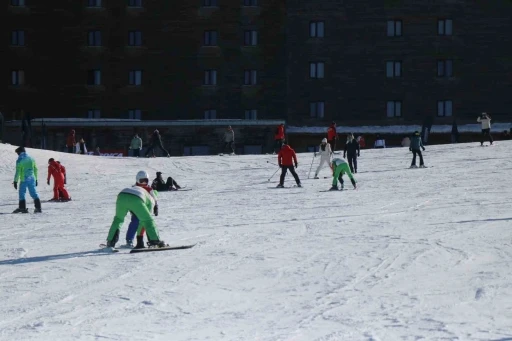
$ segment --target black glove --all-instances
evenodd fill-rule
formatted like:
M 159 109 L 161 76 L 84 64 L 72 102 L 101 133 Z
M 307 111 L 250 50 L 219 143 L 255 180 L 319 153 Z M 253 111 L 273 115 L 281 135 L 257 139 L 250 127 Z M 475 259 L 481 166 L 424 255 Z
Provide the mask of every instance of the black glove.
M 298 166 L 297 162 L 296 164 L 295 162 L 295 168 L 299 167 Z
M 343 158 L 346 158 L 346 154 L 343 154 Z
M 36 179 L 35 184 L 37 187 L 38 185 L 38 181 Z
M 153 212 L 154 210 L 154 215 L 157 216 L 158 216 L 158 205 L 155 205 L 154 208 Z
M 360 153 L 358 153 L 357 156 L 360 157 Z
M 48 179 L 47 184 L 48 185 L 50 185 L 50 181 Z
M 17 182 L 15 182 L 17 181 L 13 182 L 14 187 L 17 191 Z
M 281 169 L 283 167 L 280 163 L 279 166 Z
M 425 151 L 425 149 L 426 148 L 422 147 L 423 151 Z
M 412 148 L 410 146 L 409 151 L 412 151 Z

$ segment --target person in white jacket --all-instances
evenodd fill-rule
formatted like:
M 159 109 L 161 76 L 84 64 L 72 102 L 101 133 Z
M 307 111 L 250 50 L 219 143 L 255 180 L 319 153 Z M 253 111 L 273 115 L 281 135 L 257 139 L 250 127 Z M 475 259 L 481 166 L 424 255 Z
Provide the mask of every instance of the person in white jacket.
M 490 135 L 491 123 L 491 118 L 485 113 L 486 112 L 482 113 L 480 117 L 477 118 L 477 122 L 480 122 L 482 131 L 481 138 L 481 146 L 483 146 L 484 140 L 487 135 L 491 145 L 493 144 L 493 140 L 491 134 Z
M 314 153 L 316 158 L 317 154 L 320 155 L 320 163 L 315 173 L 315 179 L 319 179 L 318 175 L 320 171 L 324 166 L 325 163 L 328 167 L 329 166 L 332 153 L 331 147 L 326 138 L 323 138 L 321 143 L 319 149 L 318 153 Z

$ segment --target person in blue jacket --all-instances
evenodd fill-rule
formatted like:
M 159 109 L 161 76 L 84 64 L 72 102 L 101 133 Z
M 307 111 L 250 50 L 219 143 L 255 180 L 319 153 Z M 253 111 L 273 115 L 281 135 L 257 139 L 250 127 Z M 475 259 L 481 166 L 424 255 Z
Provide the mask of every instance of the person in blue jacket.
M 19 205 L 18 209 L 14 210 L 13 213 L 28 213 L 28 209 L 26 207 L 26 202 L 25 197 L 27 189 L 28 189 L 30 196 L 33 198 L 35 207 L 34 213 L 40 213 L 42 212 L 40 199 L 36 190 L 38 175 L 38 169 L 34 159 L 27 154 L 24 147 L 19 147 L 14 151 L 18 154 L 18 158 L 16 162 L 16 170 L 13 184 L 15 189 L 18 190 L 18 181 L 19 183 Z
M 420 134 L 417 130 L 413 135 L 411 139 L 409 150 L 413 153 L 413 157 L 412 162 L 410 168 L 417 168 L 416 163 L 416 156 L 418 155 L 420 159 L 420 168 L 426 168 L 424 164 L 422 153 L 419 148 L 422 148 L 424 152 L 425 151 Z

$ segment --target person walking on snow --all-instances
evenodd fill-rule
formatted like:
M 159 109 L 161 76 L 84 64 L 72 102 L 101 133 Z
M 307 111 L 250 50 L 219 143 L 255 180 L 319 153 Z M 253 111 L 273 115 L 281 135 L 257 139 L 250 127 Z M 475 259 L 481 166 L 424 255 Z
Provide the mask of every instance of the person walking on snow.
M 130 148 L 133 152 L 133 157 L 139 157 L 140 155 L 140 151 L 142 148 L 142 139 L 137 135 L 139 134 L 135 134 L 131 141 Z
M 181 189 L 181 187 L 177 183 L 172 177 L 168 177 L 166 182 L 164 181 L 162 176 L 162 172 L 157 172 L 156 175 L 157 176 L 153 181 L 151 185 L 152 188 L 159 191 L 172 191 Z
M 228 126 L 227 130 L 224 133 L 224 138 L 223 136 L 224 144 L 222 151 L 223 152 L 225 151 L 228 146 L 231 151 L 231 155 L 235 155 L 234 145 L 234 141 L 235 137 L 234 136 L 234 132 L 231 126 Z
M 158 207 L 152 195 L 146 190 L 139 186 L 134 186 L 123 189 L 118 195 L 116 202 L 116 212 L 107 237 L 107 247 L 114 248 L 119 239 L 119 232 L 122 225 L 128 212 L 132 212 L 139 220 L 138 229 L 139 233 L 144 227 L 149 240 L 149 246 L 166 247 L 165 241 L 160 240 L 159 233 L 154 220 L 151 215 L 152 210 L 156 217 L 158 214 Z M 136 176 L 137 182 L 143 180 Z
M 150 146 L 147 150 L 144 157 L 148 157 L 149 153 L 152 152 L 154 157 L 154 150 L 157 146 L 158 147 L 162 150 L 167 157 L 171 157 L 168 151 L 163 147 L 161 139 L 161 136 L 158 130 L 155 130 L 152 135 L 152 142 Z
M 331 168 L 333 172 L 333 177 L 331 190 L 338 190 L 338 184 L 337 186 L 338 181 L 340 182 L 342 191 L 344 188 L 344 182 L 342 177 L 346 173 L 350 179 L 353 186 L 355 190 L 357 188 L 356 181 L 351 172 L 349 166 L 347 162 L 344 158 L 334 158 L 331 163 Z
M 67 201 L 72 200 L 64 186 L 64 181 L 65 177 L 62 168 L 63 167 L 52 158 L 48 159 L 48 170 L 47 185 L 50 185 L 50 179 L 52 175 L 54 179 L 54 186 L 53 190 L 54 194 L 53 198 L 49 201 L 59 201 L 60 196 L 59 193 L 62 193 L 63 201 Z
M 420 159 L 420 168 L 426 168 L 424 164 L 424 162 L 420 148 L 422 148 L 424 152 L 425 151 L 425 147 L 423 146 L 421 137 L 419 131 L 415 131 L 414 135 L 412 136 L 410 145 L 409 150 L 413 153 L 413 157 L 412 162 L 410 168 L 417 168 L 416 163 L 416 155 L 418 155 Z
M 343 157 L 345 158 L 348 154 L 348 162 L 352 173 L 357 173 L 357 159 L 360 155 L 360 148 L 359 144 L 355 139 L 352 133 L 347 136 L 347 141 L 345 146 L 344 151 Z
M 282 171 L 280 178 L 280 183 L 276 186 L 279 188 L 284 188 L 284 182 L 287 171 L 290 170 L 290 172 L 294 178 L 298 187 L 302 187 L 299 177 L 295 171 L 294 164 L 297 169 L 298 165 L 296 154 L 294 150 L 285 142 L 282 147 L 278 154 L 278 164 Z
M 324 164 L 329 165 L 332 153 L 331 146 L 327 143 L 327 139 L 323 138 L 319 147 L 319 152 L 314 154 L 315 156 L 320 155 L 320 163 L 316 170 L 314 179 L 319 179 L 318 175 L 320 171 L 324 166 Z
M 333 121 L 327 131 L 327 139 L 329 144 L 330 144 L 332 152 L 334 152 L 336 148 L 336 145 L 338 138 L 336 130 L 336 123 Z
M 14 210 L 13 213 L 28 213 L 28 209 L 26 207 L 26 202 L 25 197 L 27 189 L 28 189 L 30 196 L 33 198 L 35 207 L 34 213 L 40 213 L 42 212 L 40 199 L 36 190 L 38 183 L 38 168 L 33 158 L 27 155 L 24 147 L 19 147 L 14 151 L 18 154 L 18 158 L 16 162 L 16 170 L 13 185 L 15 189 L 18 189 L 18 181 L 20 181 L 19 192 L 19 205 L 18 209 Z
M 481 116 L 477 118 L 477 122 L 480 122 L 482 131 L 481 138 L 481 146 L 483 146 L 484 140 L 487 135 L 489 141 L 492 146 L 493 144 L 493 139 L 490 133 L 491 125 L 491 118 L 484 111 Z
M 76 145 L 75 134 L 75 130 L 71 130 L 69 134 L 68 135 L 66 142 L 67 152 L 70 153 L 74 153 L 75 145 Z
M 282 148 L 285 137 L 284 127 L 284 123 L 281 123 L 277 128 L 274 137 L 274 150 L 273 154 L 274 154 L 278 153 L 281 149 Z M 277 149 L 277 153 L 276 151 Z
M 131 220 L 126 235 L 126 247 L 133 247 L 133 240 L 136 235 L 137 243 L 135 246 L 136 249 L 145 248 L 144 243 L 143 237 L 144 237 L 145 228 L 143 226 L 138 232 L 139 222 L 139 218 L 132 212 Z M 158 216 L 158 212 L 157 191 L 148 185 L 149 181 L 149 175 L 144 171 L 139 171 L 136 176 L 136 182 L 135 186 L 141 187 L 149 193 L 154 200 L 155 204 L 154 212 L 155 216 Z

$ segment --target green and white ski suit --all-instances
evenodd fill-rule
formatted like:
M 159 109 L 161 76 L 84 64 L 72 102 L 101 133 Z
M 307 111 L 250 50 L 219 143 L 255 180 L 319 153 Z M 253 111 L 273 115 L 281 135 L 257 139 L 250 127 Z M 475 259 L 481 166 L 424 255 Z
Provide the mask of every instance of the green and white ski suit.
M 110 242 L 118 238 L 119 231 L 123 223 L 128 212 L 132 212 L 139 219 L 139 223 L 137 232 L 140 233 L 141 228 L 145 228 L 149 240 L 154 241 L 160 240 L 158 230 L 154 221 L 151 215 L 151 213 L 155 205 L 155 201 L 151 195 L 144 189 L 137 186 L 122 189 L 117 197 L 116 204 L 116 213 L 109 231 L 107 239 Z
M 338 181 L 338 179 L 343 186 L 343 181 L 342 176 L 346 173 L 351 180 L 351 181 L 355 188 L 355 185 L 356 181 L 354 177 L 346 160 L 342 158 L 334 158 L 331 163 L 333 168 L 333 178 L 332 185 L 333 187 L 337 187 Z

